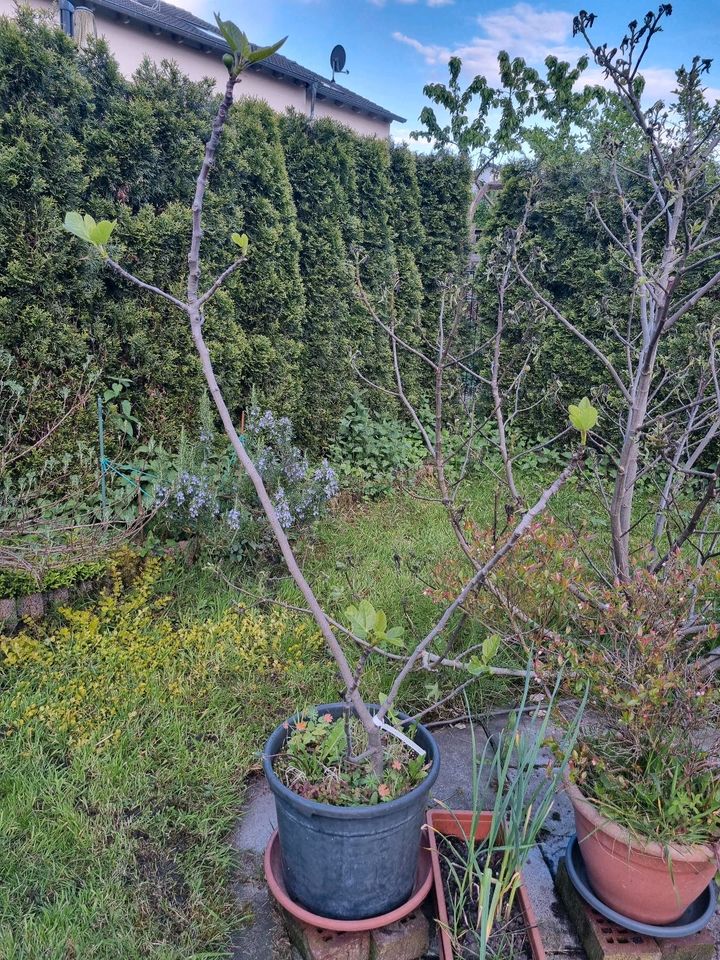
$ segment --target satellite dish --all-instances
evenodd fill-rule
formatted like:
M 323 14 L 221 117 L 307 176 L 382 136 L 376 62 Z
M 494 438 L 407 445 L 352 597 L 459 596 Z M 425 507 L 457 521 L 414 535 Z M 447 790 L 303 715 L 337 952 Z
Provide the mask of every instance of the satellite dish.
M 333 75 L 332 78 L 332 82 L 334 82 L 336 73 L 349 73 L 349 71 L 344 69 L 346 61 L 346 52 L 343 46 L 339 44 L 333 48 L 330 57 L 330 63 Z

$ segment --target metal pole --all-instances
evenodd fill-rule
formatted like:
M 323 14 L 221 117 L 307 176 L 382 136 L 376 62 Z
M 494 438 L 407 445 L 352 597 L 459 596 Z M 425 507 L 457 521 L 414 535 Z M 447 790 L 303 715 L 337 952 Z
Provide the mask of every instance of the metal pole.
M 98 416 L 99 440 L 99 452 L 101 471 L 101 499 L 102 521 L 106 524 L 108 517 L 106 479 L 107 462 L 105 457 L 104 440 L 103 405 L 102 397 L 98 396 L 97 400 Z

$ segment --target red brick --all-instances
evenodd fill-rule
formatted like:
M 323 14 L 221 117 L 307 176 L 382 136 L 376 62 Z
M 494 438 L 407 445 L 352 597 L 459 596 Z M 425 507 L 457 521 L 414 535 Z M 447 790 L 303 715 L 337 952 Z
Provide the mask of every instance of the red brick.
M 418 960 L 425 955 L 429 947 L 429 928 L 427 919 L 419 909 L 406 917 L 392 924 L 372 932 L 371 939 L 371 960 Z
M 20 619 L 41 619 L 45 613 L 45 603 L 44 594 L 37 593 L 17 599 L 17 614 Z
M 13 598 L 0 599 L 0 630 L 4 629 L 11 632 L 17 626 L 18 620 L 16 600 Z
M 370 935 L 366 933 L 343 933 L 308 927 L 305 932 L 310 954 L 309 960 L 368 960 L 370 951 Z
M 557 888 L 567 912 L 579 935 L 589 960 L 663 960 L 657 940 L 628 931 L 603 917 L 583 900 L 572 885 L 566 870 L 563 857 L 559 863 L 556 878 Z
M 694 935 L 680 939 L 670 939 L 658 941 L 663 960 L 715 960 L 715 947 L 714 936 L 708 928 Z
M 291 940 L 305 960 L 369 960 L 370 952 L 370 933 L 341 933 L 314 927 L 302 923 L 283 911 L 287 930 Z

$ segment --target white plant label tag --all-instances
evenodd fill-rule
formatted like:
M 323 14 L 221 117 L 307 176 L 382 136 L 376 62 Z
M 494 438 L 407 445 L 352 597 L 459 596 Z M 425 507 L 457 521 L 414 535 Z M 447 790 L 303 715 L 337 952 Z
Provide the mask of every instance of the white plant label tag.
M 408 747 L 422 757 L 426 757 L 426 751 L 417 745 L 415 742 L 402 732 L 391 725 L 379 720 L 377 715 L 373 715 L 373 722 L 377 727 L 395 737 L 404 743 Z

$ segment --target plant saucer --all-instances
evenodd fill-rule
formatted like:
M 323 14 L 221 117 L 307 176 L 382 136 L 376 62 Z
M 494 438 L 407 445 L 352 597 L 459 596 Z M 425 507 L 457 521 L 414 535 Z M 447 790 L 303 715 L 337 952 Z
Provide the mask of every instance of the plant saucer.
M 577 836 L 573 835 L 569 840 L 566 850 L 566 866 L 571 882 L 582 898 L 604 916 L 625 929 L 659 939 L 676 939 L 689 936 L 703 930 L 715 914 L 718 898 L 717 889 L 714 882 L 692 903 L 678 920 L 671 924 L 661 926 L 644 923 L 625 916 L 604 904 L 593 891 L 590 885 Z
M 297 919 L 306 924 L 324 930 L 344 932 L 361 932 L 378 929 L 408 916 L 426 899 L 432 886 L 433 877 L 430 853 L 424 841 L 421 845 L 415 882 L 410 898 L 394 910 L 382 915 L 358 920 L 343 920 L 326 918 L 313 913 L 291 899 L 287 892 L 283 878 L 279 839 L 277 829 L 272 835 L 265 851 L 264 862 L 265 875 L 272 895 L 285 910 Z M 422 840 L 427 841 L 423 832 Z

